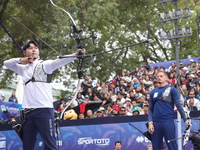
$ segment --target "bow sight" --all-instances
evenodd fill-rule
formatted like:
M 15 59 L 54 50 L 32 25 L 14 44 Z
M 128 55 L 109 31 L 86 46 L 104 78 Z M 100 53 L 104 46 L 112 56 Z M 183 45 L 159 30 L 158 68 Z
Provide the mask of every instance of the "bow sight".
M 78 29 L 77 26 L 73 25 L 73 36 L 77 44 L 77 48 L 79 49 L 83 49 L 83 45 L 82 45 L 81 41 L 84 40 L 91 38 L 92 40 L 92 42 L 95 46 L 96 44 L 96 42 L 95 41 L 97 37 L 94 33 L 94 31 L 91 32 L 93 33 L 89 36 L 84 38 L 80 38 L 80 34 L 83 30 L 82 29 Z

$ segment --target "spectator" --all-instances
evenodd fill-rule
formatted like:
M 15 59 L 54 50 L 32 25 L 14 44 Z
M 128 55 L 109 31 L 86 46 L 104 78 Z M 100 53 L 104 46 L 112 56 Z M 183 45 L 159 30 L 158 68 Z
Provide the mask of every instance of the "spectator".
M 132 113 L 133 106 L 131 104 L 131 100 L 128 98 L 127 97 L 124 105 L 124 106 L 126 109 L 126 111 Z
M 146 148 L 146 150 L 153 150 L 153 149 L 152 145 L 148 145 Z
M 137 103 L 141 103 L 139 102 L 139 98 L 140 98 L 138 93 L 136 93 L 134 97 L 136 102 Z
M 124 80 L 120 80 L 119 82 L 119 86 L 117 87 L 117 91 L 121 91 L 121 89 L 125 89 L 126 88 L 125 81 Z
M 106 111 L 104 107 L 100 107 L 99 109 L 102 113 L 103 118 L 104 117 L 107 117 L 108 115 L 106 112 Z
M 140 114 L 148 114 L 148 111 L 149 105 L 145 104 L 144 103 L 143 108 Z
M 183 93 L 182 92 L 184 99 L 186 97 L 188 93 L 187 88 L 185 84 L 183 84 L 182 86 L 181 84 L 181 89 Z
M 135 95 L 133 91 L 129 91 L 129 98 L 132 100 L 130 101 L 135 101 Z
M 154 74 L 151 72 L 149 72 L 148 76 L 150 81 L 152 81 L 153 82 L 155 78 Z
M 98 97 L 102 100 L 104 95 L 104 92 L 103 92 L 101 87 L 98 87 L 97 89 L 97 93 L 96 93 Z
M 161 66 L 159 71 L 161 71 L 165 72 L 165 67 Z
M 112 109 L 118 110 L 116 111 L 119 112 L 120 108 L 119 107 L 120 99 L 118 97 L 112 107 Z
M 138 108 L 136 107 L 134 108 L 132 113 L 134 114 L 132 115 L 140 115 L 140 112 Z
M 5 99 L 4 93 L 1 91 L 0 92 L 0 101 L 4 101 Z
M 127 95 L 126 91 L 124 90 L 126 89 L 121 89 L 120 92 L 122 95 L 125 100 L 127 96 Z
M 113 111 L 112 116 L 113 114 L 117 116 L 118 116 L 118 112 L 120 112 L 115 109 L 113 109 Z
M 188 72 L 188 68 L 187 67 L 183 67 L 181 71 L 181 75 L 185 78 L 185 77 Z
M 93 92 L 91 88 L 88 88 L 87 91 L 88 92 L 84 95 L 88 95 L 90 100 L 92 100 L 92 98 Z
M 134 78 L 133 81 L 133 85 L 135 88 L 139 86 L 140 84 L 140 83 L 137 78 Z
M 184 67 L 184 65 L 182 61 L 179 61 L 179 69 L 185 68 Z
M 98 109 L 96 112 L 96 117 L 95 115 L 96 118 L 101 117 L 103 117 L 103 114 L 101 109 Z
M 118 116 L 118 114 L 113 112 L 113 114 L 112 112 L 110 116 L 113 117 Z
M 114 90 L 110 89 L 109 88 L 108 92 L 112 101 L 115 101 L 117 96 L 116 95 L 114 92 Z
M 85 119 L 84 113 L 79 113 L 78 118 L 79 119 Z
M 172 84 L 173 85 L 177 84 L 176 83 L 176 74 L 172 73 L 169 73 L 169 80 Z
M 184 76 L 182 74 L 180 77 L 180 84 L 182 85 L 186 84 L 186 80 Z
M 81 84 L 82 90 L 82 95 L 84 95 L 85 96 L 87 92 L 88 88 L 92 88 L 92 81 L 88 79 L 90 78 L 86 75 L 84 76 L 84 80 Z
M 170 67 L 168 68 L 169 72 L 172 72 L 176 70 L 176 66 L 175 62 L 172 62 Z
M 109 93 L 104 93 L 104 95 L 103 100 L 102 100 L 104 105 L 107 104 L 111 103 L 112 102 L 112 98 L 111 100 Z
M 66 106 L 66 102 L 64 98 L 61 98 L 60 101 L 60 109 L 58 111 L 62 112 Z
M 121 107 L 119 112 L 119 116 L 127 116 L 127 112 L 125 107 Z
M 145 80 L 141 78 L 139 80 L 140 85 L 144 85 L 144 82 Z
M 131 80 L 127 81 L 127 85 L 125 89 L 126 92 L 129 91 L 131 86 L 133 86 L 131 81 L 129 81 Z
M 84 99 L 83 95 L 79 92 L 77 95 L 77 96 L 76 100 L 78 105 L 83 103 Z
M 137 105 L 136 101 L 132 101 L 131 103 L 133 107 L 132 112 L 136 107 L 140 112 L 141 110 L 141 108 L 137 106 Z
M 189 105 L 190 100 L 191 100 L 191 104 L 193 104 L 193 106 L 196 106 L 198 110 L 200 110 L 200 101 L 197 99 L 196 98 L 195 99 L 193 95 L 194 95 L 194 93 L 189 93 L 190 98 L 189 99 L 187 99 L 187 104 L 188 106 L 191 106 Z M 191 107 L 190 109 L 192 109 Z M 191 99 L 192 99 L 192 100 Z
M 117 93 L 117 99 L 121 101 L 119 102 L 125 103 L 125 100 L 122 93 L 119 91 Z
M 101 89 L 102 87 L 102 92 L 105 93 L 109 92 L 108 91 L 108 88 L 106 84 L 104 83 L 106 82 L 101 82 L 100 85 Z
M 116 141 L 115 144 L 115 150 L 122 150 L 121 147 L 122 149 L 122 145 L 121 141 Z
M 91 103 L 101 103 L 103 101 L 100 99 L 99 98 L 97 95 L 97 94 L 93 94 L 93 101 L 92 99 Z
M 187 83 L 187 87 L 188 89 L 192 87 L 195 87 L 196 85 L 197 84 L 195 79 L 194 78 L 194 74 L 190 74 L 188 77 L 188 81 L 185 83 Z
M 142 86 L 139 86 L 135 88 L 135 94 L 138 94 L 139 97 L 143 96 L 144 88 L 143 90 Z
M 145 69 L 149 71 L 150 70 L 150 66 L 147 61 L 144 61 L 144 65 Z
M 199 93 L 200 95 L 200 80 L 199 80 L 197 85 L 196 85 L 195 89 L 198 95 Z
M 93 93 L 97 93 L 99 91 L 97 90 L 99 86 L 100 88 L 100 83 L 98 82 L 97 82 L 95 87 L 91 88 L 93 89 Z
M 196 98 L 196 99 L 200 100 L 200 94 L 198 94 L 198 93 L 194 87 L 190 88 L 188 91 L 188 96 L 187 94 L 186 99 L 188 99 L 192 97 L 192 98 Z
M 150 99 L 150 94 L 149 93 L 145 95 L 145 101 L 149 101 Z
M 85 95 L 84 100 L 83 99 L 82 103 L 90 103 L 92 101 L 89 100 L 89 96 L 87 95 Z
M 112 116 L 110 115 L 113 114 L 112 104 L 108 104 L 107 108 L 106 113 L 108 116 Z
M 149 76 L 150 74 L 153 75 L 154 73 L 154 67 L 152 66 L 149 72 Z
M 143 96 L 142 95 L 139 99 L 139 103 L 137 103 L 138 107 L 141 107 L 142 108 L 145 101 L 145 97 Z
M 188 100 L 187 101 L 188 104 L 186 108 L 190 111 L 194 111 L 198 110 L 197 106 L 193 105 L 195 104 L 195 102 L 194 98 L 191 98 Z
M 152 80 L 151 82 L 149 76 L 146 76 L 144 84 L 145 87 L 149 87 L 153 84 Z
M 190 61 L 190 66 L 189 71 L 191 72 L 195 70 L 196 68 L 196 63 L 192 58 Z
M 11 96 L 8 101 L 8 102 L 12 102 L 18 104 L 18 100 L 14 92 L 13 92 Z
M 151 89 L 153 89 L 159 86 L 159 83 L 156 81 L 154 81 L 153 84 L 153 88 Z
M 115 91 L 115 86 L 113 82 L 111 81 L 108 85 L 108 92 L 111 91 L 114 93 Z
M 75 101 L 71 102 L 71 101 L 73 97 L 72 96 L 68 96 L 66 103 L 66 106 L 70 105 L 69 106 L 69 108 L 72 108 L 78 105 L 77 101 Z
M 86 117 L 84 118 L 89 119 L 94 118 L 94 116 L 92 110 L 87 110 L 86 115 Z

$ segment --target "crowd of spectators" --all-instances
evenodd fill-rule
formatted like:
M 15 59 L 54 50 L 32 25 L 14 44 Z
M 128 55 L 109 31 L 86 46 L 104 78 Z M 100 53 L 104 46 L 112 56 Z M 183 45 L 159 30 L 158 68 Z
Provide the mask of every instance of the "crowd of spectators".
M 79 119 L 100 117 L 115 116 L 124 116 L 139 115 L 148 114 L 148 108 L 151 90 L 159 85 L 156 78 L 158 71 L 163 71 L 167 73 L 169 78 L 169 84 L 172 86 L 179 87 L 181 92 L 180 94 L 181 100 L 182 105 L 188 110 L 200 110 L 200 59 L 196 63 L 192 58 L 189 64 L 185 65 L 180 61 L 179 66 L 180 77 L 178 82 L 176 78 L 176 63 L 173 62 L 169 68 L 166 68 L 162 66 L 153 67 L 148 64 L 148 62 L 144 62 L 144 64 L 132 71 L 121 72 L 121 75 L 117 75 L 114 79 L 104 82 L 97 82 L 94 86 L 92 79 L 91 81 L 87 75 L 84 76 L 84 80 L 81 85 L 81 89 L 77 96 L 76 100 L 72 102 L 70 106 L 71 108 L 82 104 L 101 103 L 100 108 L 94 111 L 90 110 L 85 110 L 88 112 L 78 114 Z M 71 101 L 71 97 L 67 98 L 69 99 L 63 101 L 65 105 Z M 58 111 L 62 111 L 63 104 L 62 102 Z M 176 107 L 174 107 L 174 111 L 176 111 Z M 177 84 L 180 83 L 180 85 Z
M 79 119 L 90 118 L 102 117 L 113 116 L 124 116 L 139 115 L 148 114 L 148 108 L 151 90 L 159 85 L 156 78 L 157 71 L 163 71 L 167 73 L 169 78 L 169 85 L 177 87 L 177 82 L 181 92 L 180 91 L 181 102 L 185 109 L 193 111 L 200 110 L 200 58 L 196 63 L 192 58 L 189 64 L 185 65 L 180 61 L 179 66 L 180 77 L 178 82 L 176 78 L 176 63 L 172 62 L 168 69 L 162 66 L 155 66 L 157 67 L 150 66 L 146 61 L 144 64 L 132 71 L 127 71 L 122 73 L 111 80 L 104 82 L 98 82 L 94 85 L 93 81 L 86 75 L 84 76 L 84 80 L 81 84 L 81 88 L 78 94 L 76 99 L 70 104 L 70 108 L 86 104 L 98 103 L 102 105 L 98 109 L 92 110 L 86 110 L 86 112 L 81 112 L 77 115 Z M 65 107 L 69 104 L 73 97 L 69 96 L 66 98 L 60 98 L 60 105 L 57 111 L 62 112 Z M 8 101 L 11 102 L 18 103 L 15 93 L 12 94 Z M 1 91 L 0 96 L 2 102 L 5 98 L 4 94 Z M 176 107 L 174 107 L 174 111 L 176 111 Z

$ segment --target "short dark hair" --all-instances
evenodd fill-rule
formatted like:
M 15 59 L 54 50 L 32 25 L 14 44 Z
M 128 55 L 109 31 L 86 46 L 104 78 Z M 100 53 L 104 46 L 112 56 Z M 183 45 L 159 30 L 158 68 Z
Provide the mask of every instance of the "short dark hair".
M 120 143 L 122 146 L 122 142 L 121 141 L 117 141 L 116 140 L 115 145 L 118 143 Z
M 23 45 L 22 49 L 25 51 L 28 47 L 29 48 L 31 43 L 38 47 L 39 47 L 38 43 L 36 41 L 32 40 L 27 42 Z
M 120 107 L 120 110 L 125 109 L 126 111 L 126 108 L 124 107 Z

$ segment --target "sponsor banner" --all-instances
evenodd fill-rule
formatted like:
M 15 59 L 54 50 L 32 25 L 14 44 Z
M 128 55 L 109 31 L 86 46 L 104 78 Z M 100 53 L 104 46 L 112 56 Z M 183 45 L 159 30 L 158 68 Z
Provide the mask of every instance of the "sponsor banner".
M 114 123 L 110 124 L 88 125 L 73 126 L 63 127 L 59 127 L 56 134 L 56 142 L 60 150 L 67 150 L 65 149 L 72 150 L 114 150 L 114 145 L 116 141 L 121 141 L 123 146 L 122 150 L 146 150 L 147 145 L 151 144 L 151 142 L 139 132 L 134 128 L 127 123 Z M 0 138 L 0 150 L 18 150 L 16 149 L 22 150 L 22 143 L 15 132 L 16 131 L 10 130 L 12 131 L 1 131 Z M 44 144 L 40 135 L 38 134 L 36 144 L 34 150 L 44 150 Z M 131 122 L 131 124 L 138 128 L 143 132 L 147 131 L 145 124 L 147 122 Z M 199 128 L 199 121 L 193 119 L 193 124 L 192 129 L 197 132 Z M 185 149 L 192 149 L 192 144 L 190 140 Z M 186 126 L 182 121 L 182 134 Z M 167 148 L 164 149 L 167 150 Z
M 4 121 L 8 120 L 8 116 L 9 117 L 12 115 L 16 117 L 19 116 L 19 110 L 20 110 L 22 106 L 19 104 L 8 102 L 4 102 L 0 101 L 0 120 L 4 120 Z

